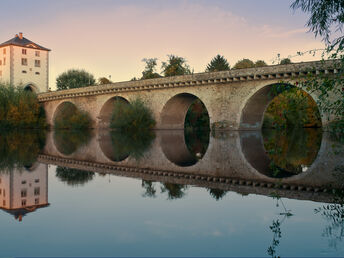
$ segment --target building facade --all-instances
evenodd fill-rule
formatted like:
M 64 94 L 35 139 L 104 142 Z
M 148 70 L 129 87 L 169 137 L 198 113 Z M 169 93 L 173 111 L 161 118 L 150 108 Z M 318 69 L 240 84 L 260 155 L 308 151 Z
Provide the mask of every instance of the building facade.
M 15 35 L 15 37 L 1 44 L 0 45 L 0 82 L 14 86 L 23 86 L 26 90 L 30 90 L 36 92 L 46 92 L 49 88 L 49 54 L 50 50 L 31 41 L 24 37 L 22 33 L 20 33 Z

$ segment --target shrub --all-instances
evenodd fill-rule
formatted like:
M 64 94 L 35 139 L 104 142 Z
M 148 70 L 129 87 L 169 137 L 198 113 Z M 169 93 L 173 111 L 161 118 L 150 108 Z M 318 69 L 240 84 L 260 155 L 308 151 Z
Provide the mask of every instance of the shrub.
M 39 103 L 36 94 L 30 91 L 26 91 L 20 87 L 14 87 L 7 85 L 0 85 L 0 128 L 46 128 L 45 112 L 43 107 Z
M 137 98 L 130 104 L 118 101 L 114 103 L 113 111 L 111 116 L 110 127 L 117 130 L 131 132 L 153 129 L 156 123 L 153 117 L 152 111 L 149 109 L 141 99 Z
M 86 129 L 91 127 L 91 119 L 88 113 L 84 111 L 79 110 L 76 106 L 71 103 L 68 102 L 63 104 L 58 112 L 54 121 L 54 125 L 55 129 Z

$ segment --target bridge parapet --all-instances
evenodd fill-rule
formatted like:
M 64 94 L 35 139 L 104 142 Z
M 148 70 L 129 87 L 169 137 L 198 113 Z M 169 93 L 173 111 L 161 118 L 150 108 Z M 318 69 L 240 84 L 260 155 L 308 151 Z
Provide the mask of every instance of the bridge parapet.
M 181 87 L 194 87 L 205 86 L 211 84 L 217 84 L 235 82 L 239 82 L 255 80 L 287 79 L 304 77 L 309 73 L 318 73 L 322 72 L 329 73 L 336 73 L 337 61 L 328 60 L 330 61 L 320 61 L 306 62 L 282 65 L 276 65 L 254 68 L 238 69 L 226 71 L 206 73 L 198 73 L 190 75 L 186 75 L 160 78 L 143 80 L 120 82 L 109 84 L 92 86 L 80 88 L 42 93 L 38 94 L 38 98 L 40 102 L 44 102 L 61 99 L 105 94 L 109 94 L 136 91 Z

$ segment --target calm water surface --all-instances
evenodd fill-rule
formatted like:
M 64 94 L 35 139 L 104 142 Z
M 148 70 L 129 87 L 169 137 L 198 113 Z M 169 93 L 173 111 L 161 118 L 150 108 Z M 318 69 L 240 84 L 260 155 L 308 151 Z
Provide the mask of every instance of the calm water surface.
M 343 145 L 336 139 L 318 130 L 303 130 L 296 132 L 265 131 L 263 135 L 259 132 L 227 132 L 214 134 L 173 131 L 164 131 L 136 137 L 106 131 L 83 133 L 51 132 L 2 133 L 0 137 L 0 195 L 1 257 L 46 256 L 50 257 L 65 256 L 259 256 L 344 256 L 344 219 L 343 192 L 344 172 Z

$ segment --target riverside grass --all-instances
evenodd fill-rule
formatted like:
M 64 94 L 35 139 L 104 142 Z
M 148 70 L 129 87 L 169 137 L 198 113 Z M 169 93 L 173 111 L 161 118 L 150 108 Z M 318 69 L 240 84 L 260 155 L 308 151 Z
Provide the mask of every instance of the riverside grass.
M 4 84 L 0 84 L 0 129 L 11 129 L 15 128 L 20 129 L 26 129 L 47 128 L 45 112 L 42 106 L 38 103 L 37 95 L 31 92 L 25 90 L 21 87 L 13 87 L 9 85 Z

